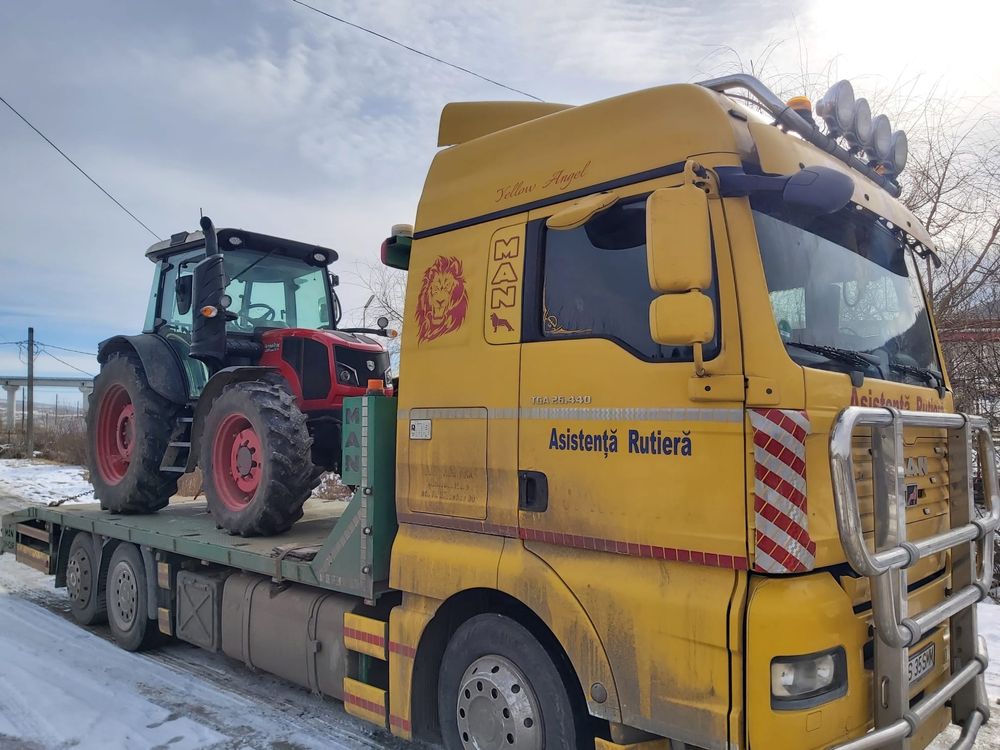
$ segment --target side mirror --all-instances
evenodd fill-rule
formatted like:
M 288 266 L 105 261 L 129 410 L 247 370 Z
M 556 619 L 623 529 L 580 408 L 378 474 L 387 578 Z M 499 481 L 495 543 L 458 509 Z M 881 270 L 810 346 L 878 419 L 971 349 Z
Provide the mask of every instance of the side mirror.
M 190 274 L 178 277 L 175 282 L 175 299 L 178 312 L 182 316 L 187 314 L 191 310 L 192 296 L 192 276 Z
M 376 322 L 377 327 L 381 330 L 386 330 L 390 322 L 388 317 L 383 315 L 378 318 Z
M 713 305 L 709 297 L 696 289 L 685 293 L 673 294 L 665 294 L 654 298 L 650 305 L 649 316 L 651 336 L 656 343 L 668 346 L 688 346 L 701 345 L 711 340 L 714 334 L 715 323 Z
M 649 195 L 646 206 L 646 236 L 648 273 L 651 289 L 665 293 L 677 293 L 710 287 L 712 277 L 712 243 L 707 194 L 695 185 L 685 185 L 680 187 L 659 189 Z

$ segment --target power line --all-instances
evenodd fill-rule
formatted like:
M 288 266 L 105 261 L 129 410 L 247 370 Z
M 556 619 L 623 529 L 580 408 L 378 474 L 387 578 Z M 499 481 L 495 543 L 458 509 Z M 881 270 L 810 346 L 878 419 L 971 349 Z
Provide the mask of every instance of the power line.
M 90 356 L 95 357 L 98 355 L 96 353 L 90 352 L 69 348 L 43 343 L 35 342 L 46 348 L 75 353 Z
M 537 101 L 543 101 L 541 98 L 493 79 L 457 64 L 444 60 L 429 53 L 413 47 L 366 27 L 334 15 L 300 0 L 290 0 L 294 3 L 318 13 L 328 18 L 364 32 L 431 60 L 473 76 L 489 83 Z
M 0 101 L 5 105 L 19 118 L 54 149 L 87 179 L 136 222 L 158 240 L 163 240 L 116 198 L 111 194 L 42 132 L 7 101 L 0 95 Z
M 66 366 L 90 377 L 94 377 L 93 373 L 88 372 L 69 363 L 46 350 L 42 349 L 38 354 L 45 354 Z

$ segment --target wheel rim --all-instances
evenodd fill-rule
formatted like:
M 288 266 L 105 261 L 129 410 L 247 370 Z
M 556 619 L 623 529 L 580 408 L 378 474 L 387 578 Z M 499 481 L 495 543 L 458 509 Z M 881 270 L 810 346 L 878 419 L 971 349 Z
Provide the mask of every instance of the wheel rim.
M 263 470 L 261 440 L 256 430 L 244 415 L 238 413 L 229 415 L 223 419 L 215 435 L 213 446 L 213 465 L 214 479 L 220 500 L 229 509 L 238 511 L 244 509 L 253 499 L 260 484 Z
M 460 683 L 456 711 L 458 730 L 464 747 L 473 750 L 498 750 L 502 748 L 515 748 L 519 750 L 542 750 L 544 736 L 538 702 L 533 689 L 523 674 L 513 662 L 499 655 L 486 655 L 474 661 L 465 672 Z
M 91 590 L 92 572 L 90 557 L 83 549 L 78 548 L 71 556 L 67 564 L 67 588 L 71 599 L 82 608 L 89 603 Z
M 122 631 L 128 631 L 136 620 L 138 600 L 138 586 L 135 574 L 130 564 L 125 561 L 119 561 L 112 571 L 110 579 L 110 613 L 117 627 Z
M 122 385 L 114 384 L 105 391 L 99 406 L 96 442 L 97 468 L 103 480 L 109 484 L 117 484 L 123 479 L 129 468 L 136 438 L 136 413 L 128 392 Z

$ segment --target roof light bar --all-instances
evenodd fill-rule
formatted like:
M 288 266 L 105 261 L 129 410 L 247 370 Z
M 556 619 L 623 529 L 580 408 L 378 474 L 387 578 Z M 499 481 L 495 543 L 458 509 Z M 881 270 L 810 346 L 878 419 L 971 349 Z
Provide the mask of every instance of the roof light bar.
M 906 164 L 907 147 L 905 134 L 900 130 L 893 134 L 888 116 L 880 115 L 873 118 L 868 101 L 863 98 L 855 99 L 853 88 L 848 80 L 837 81 L 816 104 L 816 113 L 826 125 L 826 133 L 802 116 L 791 106 L 784 102 L 755 77 L 745 74 L 734 74 L 701 82 L 702 86 L 722 93 L 739 88 L 750 93 L 761 107 L 773 116 L 779 125 L 798 134 L 811 143 L 866 176 L 895 197 L 901 194 L 896 178 Z M 867 160 L 858 158 L 863 153 Z M 840 138 L 846 143 L 846 148 L 842 145 Z

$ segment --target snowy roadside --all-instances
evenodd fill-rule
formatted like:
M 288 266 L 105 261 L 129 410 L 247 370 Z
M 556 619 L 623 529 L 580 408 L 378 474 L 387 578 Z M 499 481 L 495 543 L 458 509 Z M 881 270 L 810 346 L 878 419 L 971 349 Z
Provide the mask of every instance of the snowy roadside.
M 30 502 L 44 504 L 70 497 L 75 498 L 68 503 L 95 503 L 92 486 L 87 481 L 84 467 L 63 465 L 39 459 L 0 459 L 0 494 L 20 498 Z

